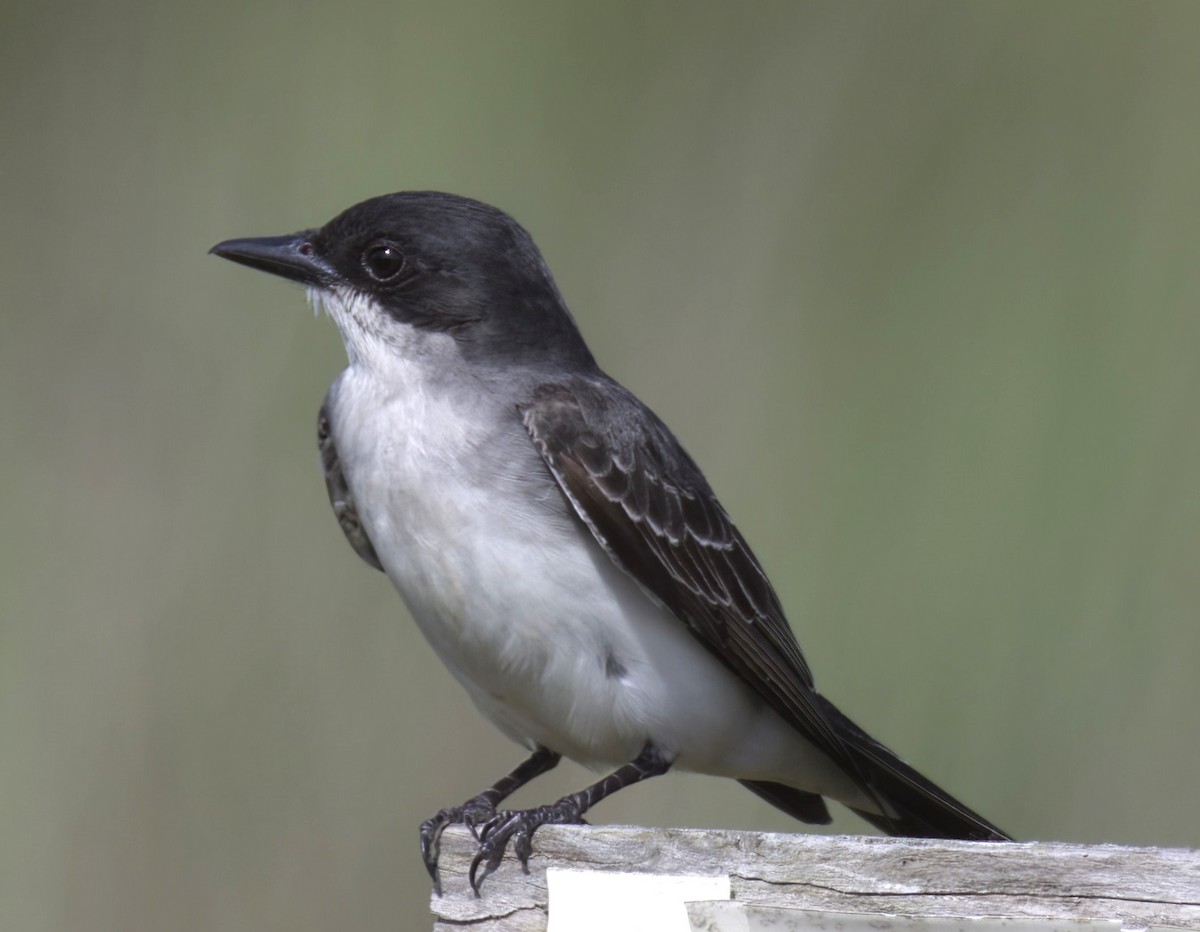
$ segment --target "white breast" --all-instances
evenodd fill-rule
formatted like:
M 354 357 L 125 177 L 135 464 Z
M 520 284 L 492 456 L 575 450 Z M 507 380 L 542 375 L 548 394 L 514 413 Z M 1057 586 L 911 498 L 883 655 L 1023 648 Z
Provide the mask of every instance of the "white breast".
M 630 761 L 649 740 L 676 758 L 679 767 L 722 775 L 796 782 L 792 776 L 804 772 L 806 787 L 820 790 L 827 781 L 845 782 L 826 762 L 674 618 L 650 598 L 610 559 L 571 510 L 523 429 L 516 409 L 506 410 L 487 392 L 438 378 L 437 352 L 413 359 L 395 357 L 386 371 L 352 363 L 330 390 L 329 408 L 334 440 L 360 517 L 383 566 L 431 646 L 487 717 L 509 736 L 527 746 L 544 745 L 584 764 L 612 766 Z

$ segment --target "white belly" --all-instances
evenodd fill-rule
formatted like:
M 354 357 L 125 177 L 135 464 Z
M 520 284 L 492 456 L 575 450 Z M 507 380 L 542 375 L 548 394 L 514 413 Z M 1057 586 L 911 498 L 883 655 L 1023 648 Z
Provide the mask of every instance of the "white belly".
M 614 766 L 630 761 L 650 740 L 685 769 L 728 776 L 776 780 L 812 789 L 843 790 L 844 778 L 688 632 L 683 623 L 655 603 L 605 554 L 562 496 L 513 411 L 508 431 L 495 430 L 507 412 L 460 405 L 426 392 L 383 392 L 367 373 L 350 368 L 337 382 L 329 397 L 334 439 L 361 519 L 382 564 L 429 643 L 486 716 L 511 737 L 527 746 L 542 745 L 589 766 Z

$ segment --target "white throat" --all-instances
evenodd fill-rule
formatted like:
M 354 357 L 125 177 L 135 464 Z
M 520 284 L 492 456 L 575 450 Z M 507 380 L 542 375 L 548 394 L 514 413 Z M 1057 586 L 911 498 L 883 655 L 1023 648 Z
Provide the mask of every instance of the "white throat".
M 443 364 L 452 362 L 448 356 L 459 357 L 454 339 L 446 333 L 427 331 L 396 321 L 370 296 L 346 287 L 324 288 L 308 288 L 308 300 L 318 314 L 323 309 L 339 330 L 351 368 L 359 367 L 376 372 L 385 379 L 397 378 L 398 368 L 411 374 L 414 367 L 419 368 L 437 358 Z M 431 375 L 439 370 L 437 366 L 428 367 Z

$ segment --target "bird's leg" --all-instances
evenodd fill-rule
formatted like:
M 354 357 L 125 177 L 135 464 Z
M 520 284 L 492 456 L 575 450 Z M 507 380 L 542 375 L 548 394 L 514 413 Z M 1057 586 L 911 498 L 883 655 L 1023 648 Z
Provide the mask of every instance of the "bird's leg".
M 552 804 L 530 809 L 497 812 L 483 827 L 479 834 L 480 847 L 471 864 L 469 874 L 470 883 L 477 896 L 483 880 L 498 867 L 510 842 L 524 870 L 528 874 L 528 860 L 532 852 L 531 840 L 534 833 L 540 826 L 548 824 L 583 824 L 583 813 L 611 794 L 627 786 L 666 772 L 674 761 L 649 742 L 636 759 L 595 783 Z M 482 874 L 477 876 L 480 865 L 484 865 Z
M 540 746 L 531 757 L 487 789 L 456 807 L 444 808 L 420 825 L 420 842 L 423 861 L 433 881 L 435 891 L 440 897 L 441 889 L 437 867 L 440 850 L 440 837 L 449 824 L 466 824 L 478 840 L 479 836 L 476 826 L 481 825 L 496 815 L 496 805 L 528 782 L 554 768 L 560 761 L 561 755 Z

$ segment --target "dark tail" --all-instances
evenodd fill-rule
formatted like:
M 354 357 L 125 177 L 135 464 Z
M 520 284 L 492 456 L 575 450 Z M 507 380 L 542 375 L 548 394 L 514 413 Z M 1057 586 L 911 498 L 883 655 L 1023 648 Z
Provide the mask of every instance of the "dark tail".
M 866 733 L 823 697 L 817 696 L 827 720 L 840 735 L 858 767 L 858 775 L 867 789 L 878 801 L 885 814 L 880 814 L 854 809 L 858 815 L 890 835 L 975 840 L 1012 840 L 1010 836 L 960 802 L 905 763 L 886 747 Z
M 818 794 L 804 791 L 782 784 L 764 781 L 739 780 L 738 782 L 766 801 L 794 818 L 809 824 L 829 824 L 832 820 L 824 798 Z

